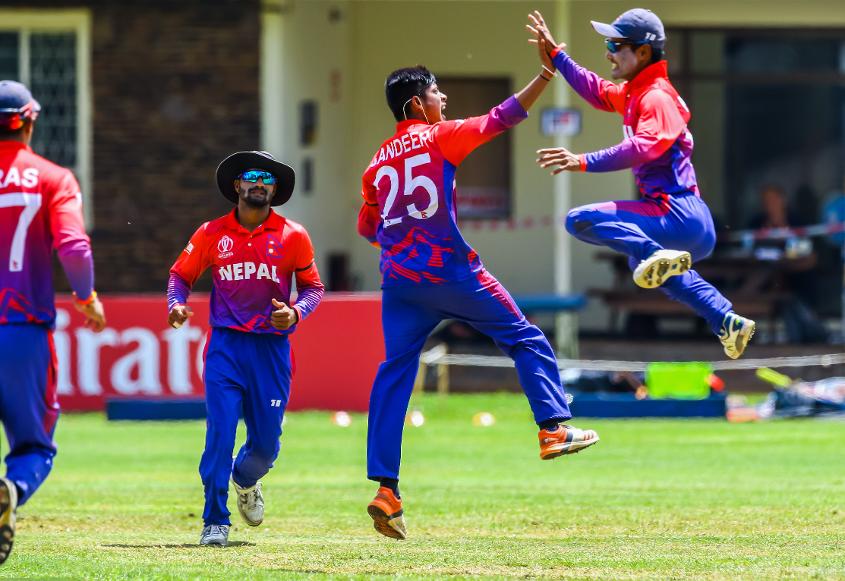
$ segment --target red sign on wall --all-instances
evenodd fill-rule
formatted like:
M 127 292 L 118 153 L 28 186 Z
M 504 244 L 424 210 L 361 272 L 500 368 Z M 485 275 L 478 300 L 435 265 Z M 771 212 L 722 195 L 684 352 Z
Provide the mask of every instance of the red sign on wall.
M 166 321 L 166 305 L 162 296 L 102 296 L 108 325 L 102 333 L 95 333 L 82 326 L 83 318 L 73 307 L 69 297 L 57 297 L 57 321 L 54 337 L 58 359 L 58 390 L 63 410 L 102 410 L 108 397 L 173 398 L 203 397 L 204 393 L 202 381 L 203 357 L 208 327 L 208 295 L 192 295 L 190 303 L 195 315 L 178 330 L 170 328 Z M 289 409 L 317 409 L 366 411 L 371 386 L 379 364 L 385 358 L 380 320 L 380 295 L 368 293 L 332 293 L 325 296 L 320 306 L 293 334 L 291 340 L 296 366 Z

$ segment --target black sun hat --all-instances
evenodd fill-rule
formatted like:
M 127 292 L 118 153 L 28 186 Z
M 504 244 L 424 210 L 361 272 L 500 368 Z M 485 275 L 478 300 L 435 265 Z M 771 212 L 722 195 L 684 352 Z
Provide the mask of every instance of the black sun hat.
M 233 182 L 245 171 L 255 169 L 267 171 L 276 177 L 276 192 L 271 202 L 271 206 L 279 206 L 290 200 L 295 184 L 295 171 L 289 166 L 274 159 L 272 155 L 265 151 L 241 151 L 233 154 L 224 159 L 219 165 L 216 171 L 216 176 L 218 187 L 223 196 L 233 203 L 238 204 L 238 195 Z

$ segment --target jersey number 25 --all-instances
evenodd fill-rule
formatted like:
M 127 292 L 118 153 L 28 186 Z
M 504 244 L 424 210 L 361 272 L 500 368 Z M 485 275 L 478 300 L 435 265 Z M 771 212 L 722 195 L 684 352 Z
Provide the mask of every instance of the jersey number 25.
M 424 153 L 405 159 L 404 166 L 404 196 L 411 196 L 417 188 L 422 188 L 428 193 L 429 199 L 428 206 L 420 211 L 413 202 L 406 205 L 407 215 L 417 219 L 428 219 L 437 211 L 439 203 L 437 189 L 434 183 L 429 177 L 422 175 L 414 176 L 413 171 L 415 167 L 431 162 L 429 153 Z M 385 228 L 402 222 L 404 216 L 389 217 L 396 200 L 399 189 L 400 179 L 398 173 L 395 168 L 385 165 L 378 170 L 374 182 L 375 188 L 385 176 L 389 178 L 390 187 L 382 215 L 383 223 Z

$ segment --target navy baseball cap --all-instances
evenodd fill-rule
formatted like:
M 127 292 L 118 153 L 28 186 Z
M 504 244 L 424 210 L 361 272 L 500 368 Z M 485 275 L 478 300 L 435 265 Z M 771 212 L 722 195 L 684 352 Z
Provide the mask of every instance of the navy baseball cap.
M 0 126 L 13 130 L 19 129 L 23 124 L 25 120 L 35 120 L 41 109 L 40 104 L 35 100 L 27 87 L 21 83 L 10 80 L 1 80 L 0 85 Z
M 591 21 L 593 28 L 600 34 L 608 38 L 623 38 L 639 44 L 648 44 L 656 48 L 663 48 L 665 43 L 665 34 L 663 24 L 657 15 L 650 10 L 639 8 L 634 8 L 623 13 L 611 24 Z

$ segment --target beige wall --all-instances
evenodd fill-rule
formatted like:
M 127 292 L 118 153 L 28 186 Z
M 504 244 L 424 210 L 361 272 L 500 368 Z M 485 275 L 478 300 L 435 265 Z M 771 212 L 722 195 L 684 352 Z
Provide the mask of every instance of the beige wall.
M 324 257 L 331 250 L 348 250 L 352 257 L 352 269 L 364 289 L 379 288 L 378 253 L 354 232 L 360 200 L 360 177 L 377 147 L 394 132 L 395 123 L 384 101 L 383 85 L 386 75 L 396 68 L 422 63 L 439 75 L 509 76 L 517 90 L 539 71 L 537 58 L 524 30 L 528 5 L 521 2 L 486 2 L 336 1 L 311 0 L 281 3 L 279 33 L 283 36 L 283 55 L 267 58 L 283 69 L 280 103 L 284 103 L 283 128 L 281 154 L 300 169 L 303 155 L 313 155 L 316 165 L 316 192 L 309 198 L 298 192 L 285 209 L 286 214 L 307 224 L 318 252 Z M 469 231 L 466 236 L 488 266 L 514 292 L 550 292 L 554 284 L 554 230 L 550 228 L 501 233 Z M 553 211 L 553 180 L 534 165 L 535 149 L 554 143 L 540 135 L 539 116 L 536 112 L 514 132 L 513 201 L 514 217 L 550 215 Z M 317 99 L 320 105 L 320 130 L 317 145 L 304 151 L 296 144 L 298 104 L 305 97 Z M 338 69 L 342 76 L 340 99 L 332 103 L 328 79 L 332 69 Z M 553 103 L 553 91 L 549 90 L 535 106 L 535 112 Z M 554 16 L 554 2 L 538 2 L 530 4 Z M 329 22 L 328 13 L 335 7 L 342 16 L 334 23 Z M 280 139 L 271 129 L 265 132 L 265 143 Z
M 274 15 L 264 34 L 279 34 L 280 43 L 269 42 L 263 70 L 278 67 L 282 74 L 264 76 L 265 142 L 300 169 L 303 156 L 311 155 L 315 162 L 315 192 L 307 198 L 298 191 L 284 212 L 307 225 L 320 257 L 319 265 L 325 272 L 325 257 L 331 251 L 348 251 L 361 289 L 378 288 L 377 252 L 355 234 L 355 224 L 359 206 L 360 176 L 374 151 L 394 130 L 394 121 L 384 102 L 383 85 L 386 74 L 395 68 L 421 63 L 440 75 L 484 75 L 511 76 L 515 89 L 524 85 L 537 70 L 536 58 L 526 42 L 523 26 L 529 9 L 540 8 L 577 61 L 605 76 L 610 72 L 600 37 L 590 28 L 590 19 L 609 22 L 633 4 L 614 0 L 479 1 L 349 0 L 267 0 L 268 11 Z M 581 204 L 633 197 L 634 187 L 630 172 L 565 176 L 553 179 L 534 165 L 535 150 L 555 143 L 539 133 L 538 111 L 543 107 L 571 103 L 584 111 L 583 133 L 570 141 L 558 140 L 577 152 L 593 151 L 621 141 L 621 119 L 616 115 L 595 111 L 584 103 L 558 78 L 537 104 L 531 117 L 515 130 L 513 144 L 514 217 L 543 216 Z M 593 261 L 597 248 L 569 239 L 561 227 L 508 232 L 468 231 L 467 236 L 492 272 L 513 292 L 544 292 L 571 287 L 577 291 L 611 284 L 609 266 Z M 822 0 L 793 1 L 657 0 L 647 3 L 668 26 L 845 26 L 845 9 L 842 2 Z M 298 104 L 305 97 L 319 101 L 320 127 L 317 145 L 304 151 L 298 144 Z M 719 127 L 709 123 L 696 134 L 697 151 L 703 166 L 715 165 L 706 161 L 719 154 Z M 599 305 L 591 305 L 580 319 L 585 328 L 604 328 L 607 313 Z M 268 112 L 274 95 L 283 111 L 279 117 Z M 332 70 L 340 74 L 338 87 L 331 89 Z M 717 208 L 721 206 L 721 191 L 709 199 Z M 555 277 L 555 255 L 561 264 L 559 276 Z M 695 98 L 713 98 L 706 90 Z M 716 176 L 702 178 L 718 183 Z

